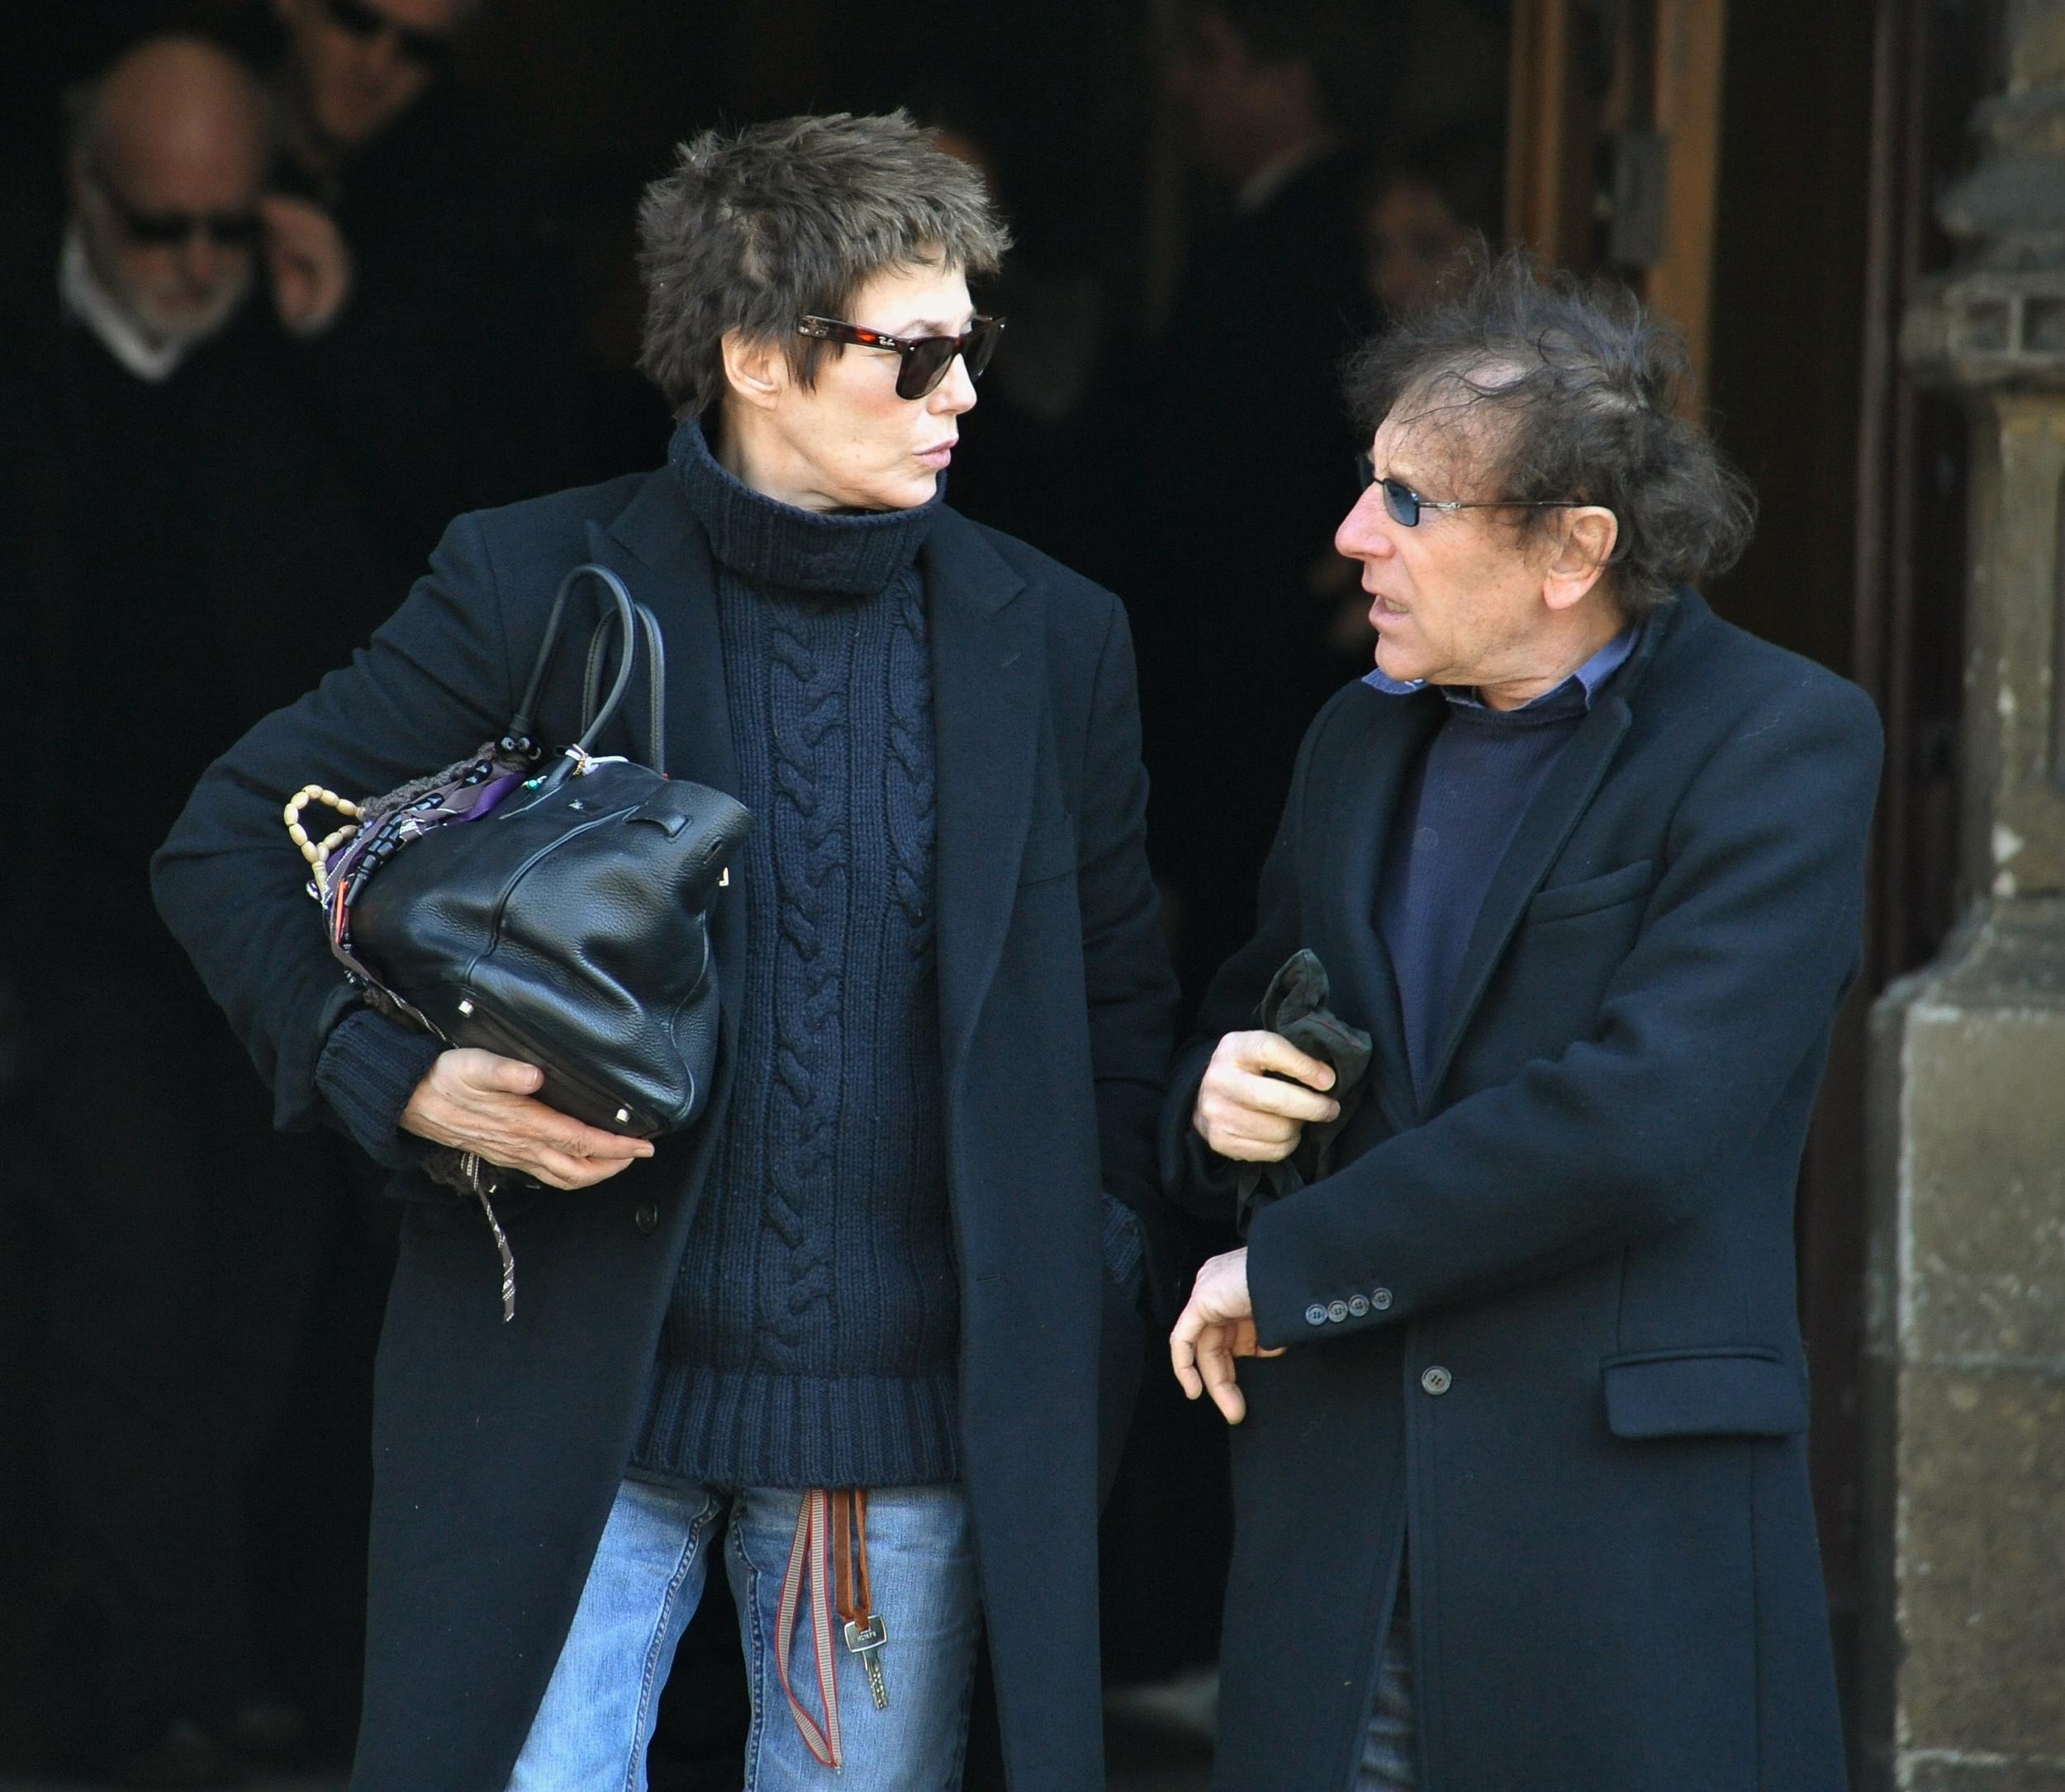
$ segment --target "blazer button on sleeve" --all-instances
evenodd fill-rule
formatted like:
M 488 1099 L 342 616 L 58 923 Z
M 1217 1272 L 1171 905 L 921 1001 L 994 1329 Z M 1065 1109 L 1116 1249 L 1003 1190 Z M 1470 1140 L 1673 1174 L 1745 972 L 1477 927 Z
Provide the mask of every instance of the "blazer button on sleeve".
M 1327 1306 L 1315 1303 L 1306 1308 L 1304 1316 L 1308 1324 L 1313 1326 L 1322 1325 L 1328 1322 L 1328 1311 Z

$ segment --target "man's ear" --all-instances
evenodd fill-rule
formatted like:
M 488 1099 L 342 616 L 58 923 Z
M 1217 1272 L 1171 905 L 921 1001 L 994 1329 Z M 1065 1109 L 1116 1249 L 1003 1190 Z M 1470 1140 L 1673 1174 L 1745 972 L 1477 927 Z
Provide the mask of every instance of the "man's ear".
M 793 382 L 793 374 L 781 345 L 772 340 L 751 340 L 735 329 L 726 332 L 720 343 L 723 367 L 732 396 L 741 403 L 763 410 L 771 409 Z
M 1544 600 L 1553 611 L 1570 609 L 1589 593 L 1605 573 L 1618 538 L 1618 522 L 1614 512 L 1602 506 L 1585 505 L 1554 512 L 1555 544 L 1543 575 Z

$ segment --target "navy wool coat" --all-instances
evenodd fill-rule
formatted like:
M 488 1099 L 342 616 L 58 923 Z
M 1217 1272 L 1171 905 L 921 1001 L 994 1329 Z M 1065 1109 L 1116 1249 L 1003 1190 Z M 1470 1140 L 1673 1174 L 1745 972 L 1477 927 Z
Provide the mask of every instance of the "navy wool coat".
M 1142 1332 L 1103 1268 L 1103 1200 L 1151 1207 L 1154 1139 L 1174 998 L 1146 865 L 1132 650 L 1118 601 L 1034 552 L 945 512 L 921 556 L 929 604 L 938 758 L 937 927 L 950 1196 L 962 1292 L 962 1448 L 1009 1784 L 1047 1792 L 1102 1787 L 1095 1586 L 1100 1364 L 1136 1373 Z M 542 1696 L 631 1447 L 677 1260 L 728 1095 L 730 1052 L 721 1044 L 710 1112 L 697 1129 L 594 1189 L 512 1196 L 503 1210 L 520 1271 L 515 1322 L 501 1323 L 494 1246 L 478 1211 L 410 1171 L 396 1185 L 408 1206 L 377 1366 L 367 1680 L 354 1788 L 498 1792 Z M 303 1126 L 321 1117 L 312 1074 L 327 1029 L 349 1005 L 279 818 L 285 798 L 312 779 L 348 794 L 377 793 L 458 758 L 501 731 L 516 704 L 561 576 L 586 558 L 610 566 L 665 628 L 670 772 L 736 791 L 710 548 L 672 472 L 665 470 L 457 519 L 406 603 L 349 666 L 258 726 L 208 772 L 154 865 L 159 904 L 275 1090 L 279 1124 Z M 581 654 L 563 652 L 536 714 L 539 738 L 557 744 L 577 732 Z M 736 989 L 745 931 L 736 881 L 716 911 L 714 946 L 723 989 Z M 598 751 L 638 751 L 621 718 Z
M 1191 1204 L 1225 1212 L 1227 1169 L 1189 1131 L 1190 1107 L 1213 1041 L 1249 1026 L 1270 974 L 1301 946 L 1328 967 L 1336 1011 L 1374 1036 L 1372 1096 L 1350 1123 L 1334 1173 L 1256 1214 L 1247 1264 L 1260 1341 L 1288 1353 L 1238 1364 L 1250 1412 L 1233 1434 L 1237 1541 L 1224 1626 L 1218 1785 L 1225 1792 L 1327 1792 L 1351 1786 L 1403 1551 L 1408 1562 L 1424 1782 L 1430 1792 L 1838 1792 L 1844 1775 L 1805 1449 L 1808 1401 L 1794 1295 L 1794 1183 L 1835 1007 L 1858 962 L 1864 851 L 1881 752 L 1875 713 L 1854 685 L 1723 623 L 1688 591 L 1668 605 L 1569 741 L 1500 863 L 1471 936 L 1424 1099 L 1408 1078 L 1397 989 L 1375 923 L 1382 857 L 1407 770 L 1442 718 L 1444 698 L 1347 687 L 1311 726 L 1261 886 L 1257 935 L 1217 979 L 1165 1113 L 1165 1164 Z

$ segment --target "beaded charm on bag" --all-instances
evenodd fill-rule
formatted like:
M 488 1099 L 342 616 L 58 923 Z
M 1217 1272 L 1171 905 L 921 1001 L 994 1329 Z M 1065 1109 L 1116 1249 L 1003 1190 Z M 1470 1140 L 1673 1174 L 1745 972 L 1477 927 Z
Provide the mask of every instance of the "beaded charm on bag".
M 287 804 L 282 815 L 289 836 L 311 870 L 307 893 L 324 908 L 330 946 L 368 1007 L 443 1039 L 440 1030 L 402 997 L 381 983 L 354 953 L 350 936 L 350 907 L 364 880 L 401 849 L 436 829 L 483 818 L 533 775 L 544 756 L 528 737 L 510 734 L 436 773 L 406 784 L 383 796 L 355 804 L 320 784 L 306 785 Z M 490 1198 L 501 1187 L 501 1173 L 472 1152 L 441 1147 L 427 1154 L 420 1166 L 429 1176 L 477 1201 L 492 1232 L 501 1266 L 502 1312 L 506 1322 L 515 1316 L 514 1254 Z M 318 841 L 311 837 L 302 817 L 311 803 L 321 803 L 344 818 L 343 823 Z
M 544 756 L 527 737 L 506 736 L 438 772 L 412 780 L 383 796 L 354 804 L 323 786 L 311 784 L 296 794 L 283 811 L 287 831 L 312 870 L 307 891 L 325 909 L 331 950 L 370 1007 L 435 1034 L 439 1031 L 400 995 L 382 984 L 351 950 L 350 908 L 367 879 L 403 847 L 441 827 L 482 818 L 534 774 Z M 311 840 L 301 818 L 310 802 L 322 802 L 346 818 L 345 823 L 320 841 Z

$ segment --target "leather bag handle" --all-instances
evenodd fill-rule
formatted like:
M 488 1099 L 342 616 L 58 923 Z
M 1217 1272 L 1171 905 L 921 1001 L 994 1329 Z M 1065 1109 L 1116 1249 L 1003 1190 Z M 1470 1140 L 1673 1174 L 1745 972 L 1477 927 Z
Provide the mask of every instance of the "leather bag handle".
M 615 715 L 628 689 L 634 666 L 637 633 L 634 604 L 622 581 L 610 570 L 593 562 L 583 562 L 569 571 L 557 590 L 538 655 L 516 714 L 511 718 L 508 732 L 513 739 L 529 741 L 533 729 L 532 714 L 554 652 L 567 599 L 577 583 L 591 576 L 601 581 L 615 603 L 614 619 L 624 645 L 621 661 L 609 694 L 598 711 L 584 723 L 582 733 L 573 746 L 584 755 Z
M 663 641 L 657 619 L 648 606 L 638 602 L 633 608 L 646 642 L 648 657 L 648 723 L 649 762 L 652 769 L 667 776 L 664 709 L 665 659 Z M 599 622 L 591 638 L 583 683 L 582 730 L 585 737 L 594 723 L 601 699 L 601 681 L 612 638 L 619 632 L 619 619 L 613 614 Z

